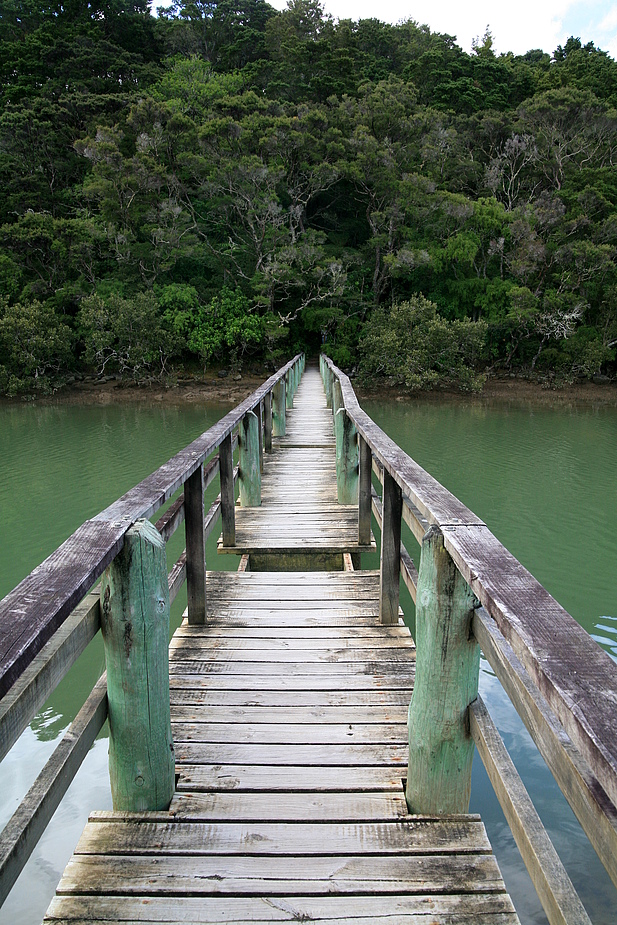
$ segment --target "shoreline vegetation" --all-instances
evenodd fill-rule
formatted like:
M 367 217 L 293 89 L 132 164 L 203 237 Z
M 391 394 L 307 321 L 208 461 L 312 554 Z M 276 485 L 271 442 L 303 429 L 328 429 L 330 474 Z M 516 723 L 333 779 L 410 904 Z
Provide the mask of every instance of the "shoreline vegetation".
M 180 379 L 163 384 L 157 383 L 137 384 L 110 377 L 102 381 L 91 378 L 73 383 L 51 394 L 37 397 L 36 404 L 46 406 L 53 405 L 72 406 L 103 405 L 127 403 L 179 406 L 203 402 L 236 405 L 259 387 L 269 374 L 265 369 L 262 374 L 255 372 L 234 379 L 230 376 L 220 377 L 215 374 L 209 378 L 197 377 Z M 411 392 L 384 383 L 371 387 L 364 387 L 353 381 L 359 400 L 380 400 L 405 402 L 422 401 L 440 401 L 482 404 L 511 404 L 542 408 L 558 407 L 617 408 L 617 383 L 587 381 L 555 386 L 514 376 L 488 378 L 480 391 L 464 392 L 455 389 L 437 388 L 420 392 Z M 0 406 L 24 405 L 23 398 L 0 398 Z
M 292 0 L 279 12 L 263 0 L 176 0 L 153 18 L 147 0 L 41 3 L 36 0 L 4 0 L 0 31 L 0 396 L 46 395 L 89 375 L 156 383 L 225 365 L 232 378 L 256 363 L 273 370 L 301 349 L 312 356 L 323 342 L 335 363 L 367 386 L 385 383 L 402 391 L 479 390 L 487 376 L 537 379 L 559 387 L 617 376 L 617 63 L 604 51 L 573 36 L 551 54 L 532 48 L 525 55 L 496 54 L 489 30 L 465 53 L 452 37 L 410 20 L 391 25 L 376 20 L 334 20 L 316 0 Z

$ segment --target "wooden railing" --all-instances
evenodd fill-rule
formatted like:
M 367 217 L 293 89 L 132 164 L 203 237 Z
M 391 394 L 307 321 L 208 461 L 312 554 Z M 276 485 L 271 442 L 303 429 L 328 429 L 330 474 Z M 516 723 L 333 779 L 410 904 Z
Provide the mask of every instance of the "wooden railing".
M 400 576 L 416 604 L 417 671 L 410 713 L 410 758 L 406 797 L 411 812 L 464 812 L 468 810 L 473 744 L 477 747 L 550 923 L 590 922 L 478 692 L 480 648 L 515 707 L 612 880 L 617 883 L 617 665 L 490 532 L 489 527 L 408 456 L 361 410 L 349 379 L 323 354 L 320 362 L 328 406 L 332 408 L 336 438 L 339 502 L 358 504 L 358 537 L 365 543 L 372 512 L 381 531 L 380 608 L 382 623 L 398 621 Z M 402 521 L 422 546 L 418 571 L 401 541 Z M 381 486 L 381 498 L 372 487 L 373 473 Z
M 221 516 L 224 541 L 232 545 L 235 532 L 235 484 L 238 480 L 243 505 L 259 504 L 264 451 L 272 451 L 272 435 L 284 435 L 286 408 L 291 407 L 304 364 L 304 355 L 298 355 L 220 421 L 130 491 L 80 528 L 0 602 L 0 761 L 102 626 L 109 678 L 103 675 L 0 836 L 0 904 L 4 901 L 106 719 L 110 719 L 110 769 L 115 809 L 156 809 L 169 803 L 174 783 L 173 753 L 170 748 L 168 675 L 166 693 L 158 690 L 166 666 L 170 604 L 186 580 L 189 623 L 200 624 L 206 620 L 206 578 L 205 543 Z M 157 755 L 154 779 L 126 767 L 123 741 L 132 738 L 131 753 L 135 760 L 134 737 L 152 736 L 144 746 Z M 133 683 L 131 679 L 144 668 L 136 624 L 140 619 L 160 653 L 157 670 Z M 167 575 L 164 545 L 184 521 L 187 547 Z M 204 492 L 218 475 L 221 493 L 206 512 L 204 506 Z M 181 489 L 183 493 L 169 506 L 154 526 L 148 520 Z M 132 721 L 113 724 L 114 709 Z M 152 721 L 153 702 L 163 703 L 159 717 Z M 233 452 L 238 446 L 238 466 L 234 469 Z M 91 590 L 102 575 L 102 588 Z

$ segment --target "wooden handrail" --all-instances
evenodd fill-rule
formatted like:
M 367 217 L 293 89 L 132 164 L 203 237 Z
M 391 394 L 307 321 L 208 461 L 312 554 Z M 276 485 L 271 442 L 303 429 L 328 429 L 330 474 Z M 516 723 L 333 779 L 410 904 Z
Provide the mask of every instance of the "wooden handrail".
M 253 410 L 287 374 L 302 357 L 298 354 L 216 424 L 103 511 L 83 524 L 57 549 L 0 602 L 0 698 L 4 695 L 81 600 L 122 548 L 125 534 L 134 522 L 141 518 L 150 518 L 186 481 L 236 428 L 246 413 Z
M 590 768 L 613 805 L 617 805 L 617 725 L 614 721 L 614 709 L 607 709 L 607 704 L 617 705 L 617 667 L 610 658 L 574 619 L 495 537 L 480 519 L 415 462 L 386 435 L 360 407 L 348 377 L 325 356 L 324 365 L 340 384 L 345 410 L 377 460 L 430 525 L 435 523 L 443 531 L 445 547 L 474 593 L 492 618 Z

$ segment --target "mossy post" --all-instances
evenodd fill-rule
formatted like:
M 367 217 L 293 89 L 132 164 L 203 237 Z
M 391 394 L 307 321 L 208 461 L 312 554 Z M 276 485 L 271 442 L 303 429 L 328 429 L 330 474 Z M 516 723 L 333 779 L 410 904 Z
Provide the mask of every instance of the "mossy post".
M 357 430 L 345 410 L 340 383 L 336 378 L 333 388 L 333 401 L 334 427 L 336 443 L 337 499 L 340 504 L 358 504 L 358 477 L 359 467 Z
M 287 372 L 285 377 L 286 379 L 286 408 L 289 409 L 293 408 L 294 390 L 294 384 L 293 386 L 294 377 L 293 368 L 290 368 Z
M 332 372 L 326 361 L 325 362 L 324 372 L 325 372 L 324 384 L 326 396 L 326 407 L 332 409 L 333 405 L 333 383 L 334 377 Z
M 261 505 L 261 475 L 259 445 L 260 437 L 260 430 L 258 417 L 254 412 L 250 411 L 244 415 L 239 428 L 239 468 L 240 502 L 243 507 L 257 507 Z
M 437 526 L 432 526 L 423 538 L 417 589 L 416 612 L 416 673 L 409 713 L 409 761 L 406 796 L 410 812 L 428 814 L 467 813 L 469 806 L 474 745 L 469 732 L 468 706 L 477 698 L 480 650 L 471 633 L 471 623 L 476 599 L 444 546 L 443 534 Z
M 264 449 L 266 453 L 271 453 L 272 451 L 273 416 L 272 407 L 272 390 L 266 394 L 264 401 Z
M 286 431 L 286 384 L 285 379 L 283 376 L 273 388 L 273 402 L 272 406 L 273 426 L 272 432 L 273 436 L 284 436 Z
M 168 648 L 169 636 L 169 598 L 164 540 L 148 520 L 139 520 L 127 531 L 122 549 L 104 573 L 101 594 L 101 626 L 106 656 L 109 724 L 109 764 L 113 806 L 116 811 L 157 811 L 167 809 L 173 796 L 175 785 L 175 767 L 170 715 Z

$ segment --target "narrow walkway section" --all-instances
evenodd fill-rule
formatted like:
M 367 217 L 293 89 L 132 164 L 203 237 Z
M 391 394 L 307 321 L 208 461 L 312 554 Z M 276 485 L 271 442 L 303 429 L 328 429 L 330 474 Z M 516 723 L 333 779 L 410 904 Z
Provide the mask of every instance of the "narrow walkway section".
M 352 925 L 444 925 L 454 923 L 513 925 L 518 923 L 479 816 L 424 817 L 407 814 L 403 781 L 407 772 L 406 717 L 414 677 L 415 649 L 407 627 L 379 624 L 378 573 L 371 571 L 208 572 L 209 619 L 206 627 L 180 626 L 170 645 L 172 722 L 178 778 L 176 792 L 168 813 L 134 815 L 94 812 L 62 879 L 46 923 L 141 922 L 195 923 L 326 922 Z M 330 509 L 335 521 L 340 513 L 333 490 L 333 442 L 327 433 L 310 443 L 320 420 L 306 389 L 299 396 L 290 426 L 264 476 L 263 509 L 242 512 L 249 530 L 251 515 L 266 519 L 274 507 L 280 523 L 293 519 L 299 541 L 309 529 L 318 546 L 319 528 L 303 523 L 304 513 Z M 292 509 L 281 498 L 289 475 L 302 471 L 297 452 L 300 443 L 323 454 L 322 469 L 311 463 L 301 472 L 305 487 Z
M 219 545 L 219 552 L 251 553 L 251 568 L 279 570 L 283 567 L 342 568 L 342 553 L 358 553 L 375 548 L 374 544 L 367 546 L 358 546 L 358 507 L 340 505 L 337 500 L 335 448 L 332 414 L 328 408 L 319 372 L 310 366 L 305 371 L 297 391 L 292 409 L 288 409 L 285 436 L 273 438 L 274 453 L 265 455 L 261 508 L 236 509 L 236 545 L 230 549 Z

